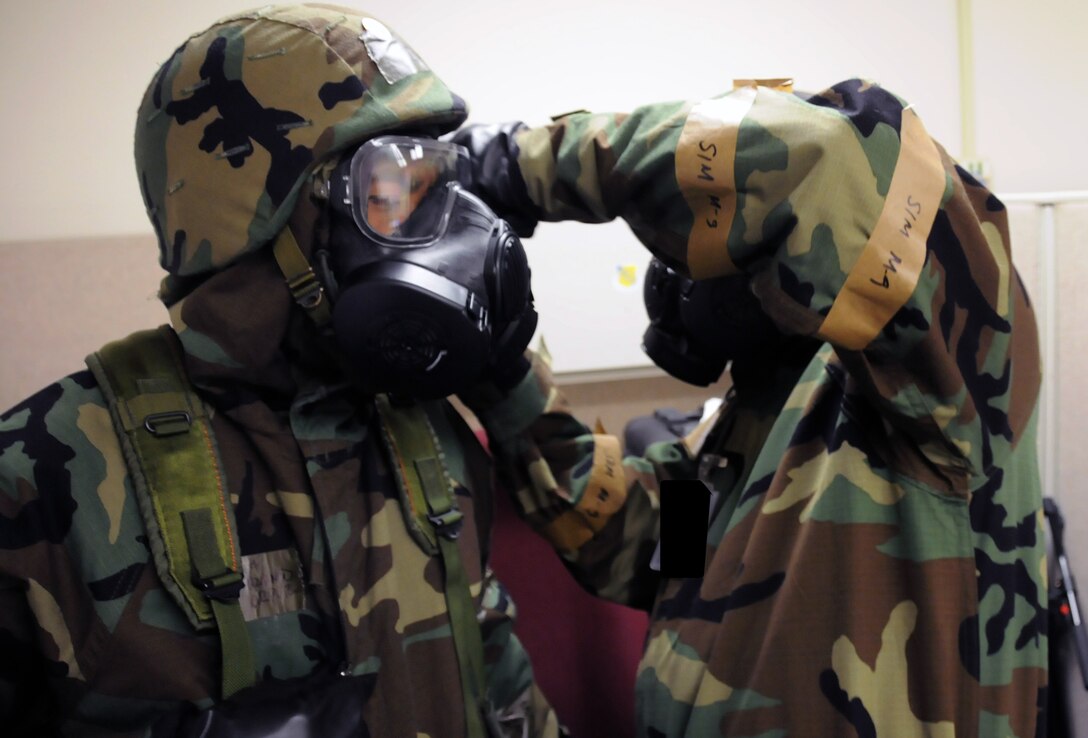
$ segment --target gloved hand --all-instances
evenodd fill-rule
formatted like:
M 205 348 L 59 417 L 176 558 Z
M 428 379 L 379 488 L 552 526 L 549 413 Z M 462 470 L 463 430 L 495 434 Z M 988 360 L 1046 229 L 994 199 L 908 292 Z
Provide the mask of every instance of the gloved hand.
M 539 209 L 530 198 L 518 165 L 519 149 L 515 140 L 515 133 L 528 127 L 517 121 L 497 124 L 470 124 L 442 138 L 463 146 L 470 152 L 472 181 L 469 188 L 471 192 L 479 197 L 498 215 L 507 221 L 519 236 L 528 237 L 532 235 L 541 215 Z
M 529 372 L 531 365 L 530 357 L 524 353 L 520 353 L 514 356 L 503 357 L 494 359 L 485 370 L 484 380 L 492 384 L 502 392 L 508 391 L 517 385 L 525 376 Z
M 482 376 L 473 384 L 457 392 L 458 397 L 486 426 L 489 413 L 498 406 L 504 404 L 532 371 L 534 352 L 527 350 L 522 353 L 490 361 Z

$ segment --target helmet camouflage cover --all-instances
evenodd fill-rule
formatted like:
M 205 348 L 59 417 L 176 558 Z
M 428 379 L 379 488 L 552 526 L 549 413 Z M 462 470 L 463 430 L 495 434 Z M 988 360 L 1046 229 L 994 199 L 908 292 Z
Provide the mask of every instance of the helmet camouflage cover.
M 286 224 L 304 182 L 321 163 L 386 130 L 409 128 L 443 132 L 460 126 L 467 114 L 465 103 L 449 91 L 409 46 L 381 22 L 355 9 L 315 4 L 272 6 L 228 16 L 185 41 L 159 69 L 141 101 L 135 135 L 135 161 L 145 205 L 159 241 L 161 266 L 168 272 L 159 294 L 168 306 L 181 298 L 196 281 L 269 243 Z

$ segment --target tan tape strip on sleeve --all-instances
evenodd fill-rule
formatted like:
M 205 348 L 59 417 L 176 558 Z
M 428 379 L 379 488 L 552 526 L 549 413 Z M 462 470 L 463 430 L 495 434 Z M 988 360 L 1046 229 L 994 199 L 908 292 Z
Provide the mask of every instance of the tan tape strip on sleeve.
M 622 452 L 619 440 L 616 436 L 595 434 L 594 459 L 587 486 L 575 509 L 586 517 L 594 531 L 599 531 L 622 505 L 626 498 L 626 485 L 622 462 Z
M 615 512 L 621 508 L 626 498 L 626 481 L 622 463 L 622 452 L 619 438 L 609 435 L 594 435 L 594 459 L 586 487 L 577 505 L 552 521 L 541 531 L 559 550 L 570 551 L 578 549 L 604 527 Z
M 594 532 L 583 517 L 572 509 L 566 511 L 546 525 L 541 532 L 557 550 L 564 552 L 572 552 L 578 549 L 594 536 Z
M 694 217 L 687 245 L 687 264 L 693 278 L 704 278 L 737 272 L 727 249 L 727 239 L 736 213 L 737 197 L 735 182 L 735 162 L 739 125 L 752 106 L 757 93 L 755 87 L 744 87 L 727 96 L 704 101 L 694 106 L 685 122 L 677 147 L 675 161 L 677 183 Z
M 946 175 L 938 152 L 915 112 L 905 109 L 902 118 L 900 152 L 882 211 L 870 237 L 821 326 L 819 333 L 828 341 L 851 350 L 860 350 L 869 344 L 910 297 L 917 285 L 926 255 L 926 245 L 945 187 Z

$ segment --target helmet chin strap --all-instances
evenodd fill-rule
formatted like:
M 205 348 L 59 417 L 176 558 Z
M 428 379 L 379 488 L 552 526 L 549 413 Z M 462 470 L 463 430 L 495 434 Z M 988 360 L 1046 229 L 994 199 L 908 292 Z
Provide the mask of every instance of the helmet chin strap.
M 318 360 L 328 367 L 335 366 L 339 368 L 342 377 L 351 381 L 356 374 L 347 363 L 343 355 L 332 342 L 333 336 L 332 305 L 334 301 L 329 291 L 306 258 L 293 233 L 290 225 L 286 225 L 277 236 L 272 248 L 275 259 L 293 298 L 317 330 L 314 337 L 318 343 L 309 346 L 309 350 L 318 350 Z M 361 390 L 370 394 L 369 390 Z
M 303 252 L 293 232 L 292 227 L 306 228 L 311 219 L 299 211 L 306 201 L 317 206 L 316 218 L 312 222 L 316 228 L 326 216 L 329 192 L 329 180 L 336 165 L 336 159 L 324 163 L 315 170 L 310 180 L 311 196 L 309 202 L 301 197 L 295 212 L 279 233 L 273 245 L 273 254 L 294 300 L 316 326 L 321 334 L 330 333 L 332 322 L 332 297 Z
M 295 302 L 300 306 L 320 330 L 325 331 L 331 324 L 331 314 L 330 301 L 322 284 L 298 244 L 289 225 L 285 225 L 278 235 L 273 247 L 274 256 Z

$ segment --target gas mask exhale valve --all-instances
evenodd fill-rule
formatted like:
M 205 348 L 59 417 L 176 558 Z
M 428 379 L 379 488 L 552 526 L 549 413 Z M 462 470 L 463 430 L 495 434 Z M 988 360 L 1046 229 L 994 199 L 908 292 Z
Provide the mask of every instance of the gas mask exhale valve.
M 387 136 L 368 141 L 334 170 L 330 183 L 330 267 L 336 286 L 333 292 L 333 330 L 337 344 L 368 391 L 393 393 L 419 399 L 434 399 L 458 392 L 481 378 L 494 357 L 522 353 L 535 330 L 537 319 L 530 286 L 530 269 L 519 237 L 480 200 L 460 186 L 468 172 L 467 152 L 459 146 L 430 139 Z

